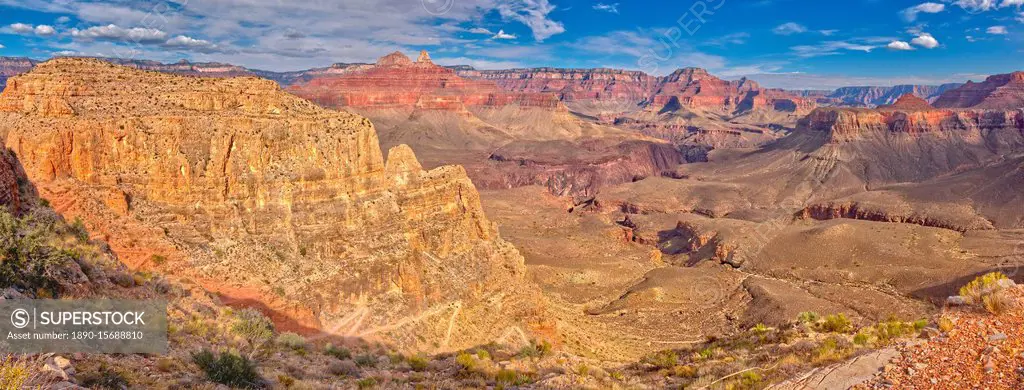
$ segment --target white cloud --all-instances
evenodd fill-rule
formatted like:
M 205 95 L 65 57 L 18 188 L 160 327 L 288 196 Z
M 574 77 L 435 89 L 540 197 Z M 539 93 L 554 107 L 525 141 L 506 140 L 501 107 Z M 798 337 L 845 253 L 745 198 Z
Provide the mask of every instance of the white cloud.
M 1017 21 L 1021 23 L 1024 23 L 1024 12 L 1019 12 L 1021 13 L 1018 13 L 1015 19 Z
M 922 33 L 912 40 L 911 43 L 918 46 L 929 49 L 934 49 L 940 45 L 938 41 L 929 33 Z
M 1007 28 L 1004 26 L 991 26 L 986 29 L 986 33 L 994 35 L 1004 35 L 1008 34 Z
M 32 25 L 21 23 L 15 23 L 8 26 L 10 30 L 16 33 L 22 34 L 26 34 L 34 32 L 34 29 Z
M 825 36 L 831 36 L 838 32 L 840 30 L 833 29 L 829 29 L 831 30 L 819 30 L 818 32 Z
M 146 28 L 123 28 L 113 24 L 103 26 L 96 26 L 90 27 L 84 30 L 72 29 L 71 32 L 72 37 L 87 40 L 100 40 L 123 41 L 126 43 L 149 43 L 162 42 L 167 39 L 167 33 L 158 29 Z
M 607 12 L 617 14 L 619 13 L 618 9 L 619 3 L 610 4 L 598 3 L 593 6 L 593 9 Z
M 182 35 L 179 35 L 167 40 L 164 44 L 164 46 L 170 48 L 180 48 L 193 49 L 200 52 L 207 51 L 212 51 L 217 49 L 216 45 L 208 41 L 194 38 Z
M 469 33 L 478 34 L 488 35 L 492 35 L 495 33 L 488 29 L 479 27 L 475 27 L 468 30 Z
M 893 50 L 906 51 L 913 50 L 913 48 L 908 42 L 902 41 L 891 41 L 886 47 Z
M 477 69 L 485 69 L 489 70 L 502 69 L 507 69 L 523 67 L 523 65 L 517 62 L 505 61 L 495 61 L 463 57 L 454 57 L 452 58 L 434 58 L 433 61 L 437 64 L 444 66 L 469 65 Z
M 910 22 L 915 21 L 920 13 L 927 13 L 932 14 L 942 12 L 945 10 L 945 5 L 940 3 L 927 2 L 915 6 L 904 9 L 901 13 L 904 19 Z
M 53 26 L 45 25 L 37 25 L 34 29 L 35 35 L 46 36 L 55 35 L 56 31 Z
M 806 27 L 797 23 L 793 22 L 789 22 L 780 25 L 776 27 L 772 30 L 774 34 L 783 35 L 789 35 L 807 32 L 808 31 Z
M 6 47 L 2 44 L 0 44 L 0 49 L 2 49 Z
M 535 40 L 542 41 L 552 36 L 565 32 L 564 25 L 549 18 L 548 15 L 557 8 L 550 4 L 548 0 L 519 0 L 506 3 L 498 4 L 497 9 L 502 18 L 509 20 L 514 20 L 522 23 L 528 26 L 532 31 Z
M 966 36 L 965 39 L 969 42 L 973 43 L 977 41 L 978 40 L 974 37 L 970 35 Z
M 996 5 L 996 0 L 956 0 L 954 3 L 964 9 L 965 11 L 973 13 L 978 12 L 982 12 L 997 8 Z
M 493 39 L 508 40 L 512 40 L 517 38 L 517 36 L 513 34 L 509 34 L 504 32 L 503 30 L 499 30 L 499 32 L 495 34 L 492 38 Z
M 61 24 L 65 24 L 71 21 L 70 17 L 66 16 L 61 16 L 56 19 L 56 23 Z
M 15 23 L 8 26 L 5 29 L 17 34 L 33 34 L 41 36 L 50 36 L 56 33 L 54 27 L 47 25 L 40 25 L 34 26 L 30 24 L 20 23 Z

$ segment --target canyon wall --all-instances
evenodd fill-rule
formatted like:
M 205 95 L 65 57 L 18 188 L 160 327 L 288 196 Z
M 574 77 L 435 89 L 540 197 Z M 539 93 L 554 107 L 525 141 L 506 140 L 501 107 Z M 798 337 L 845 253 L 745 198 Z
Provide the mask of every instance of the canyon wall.
M 154 267 L 197 280 L 232 301 L 269 309 L 284 329 L 387 340 L 410 350 L 456 350 L 531 329 L 544 307 L 534 286 L 526 281 L 522 257 L 484 216 L 476 190 L 460 166 L 423 170 L 408 146 L 395 146 L 385 163 L 373 124 L 358 115 L 326 110 L 282 92 L 274 82 L 255 78 L 197 78 L 142 71 L 90 59 L 57 59 L 38 65 L 32 72 L 10 79 L 0 98 L 0 132 L 40 194 L 68 217 L 82 217 L 94 233 L 108 240 L 122 261 L 136 268 Z

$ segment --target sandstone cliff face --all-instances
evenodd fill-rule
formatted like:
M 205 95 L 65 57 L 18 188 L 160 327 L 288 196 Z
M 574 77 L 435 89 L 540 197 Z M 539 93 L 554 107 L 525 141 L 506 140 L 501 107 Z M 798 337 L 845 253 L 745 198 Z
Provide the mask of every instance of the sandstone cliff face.
M 998 110 L 1016 109 L 1024 106 L 1024 72 L 1015 72 L 1008 74 L 994 75 L 989 77 L 982 83 L 969 82 L 958 88 L 950 90 L 944 93 L 933 103 L 936 108 L 968 108 Z
M 269 308 L 281 322 L 298 330 L 385 339 L 411 349 L 452 349 L 493 340 L 517 328 L 524 330 L 540 307 L 535 288 L 525 282 L 522 259 L 483 214 L 476 190 L 460 166 L 424 171 L 406 146 L 394 148 L 385 164 L 372 123 L 360 116 L 326 110 L 282 92 L 272 81 L 250 78 L 217 79 L 184 77 L 135 70 L 89 59 L 56 59 L 39 65 L 31 73 L 12 79 L 0 98 L 0 134 L 6 133 L 5 144 L 18 156 L 29 178 L 61 213 L 84 218 L 92 229 L 107 237 L 122 260 L 135 267 L 154 267 L 153 254 L 171 259 L 167 269 L 198 279 L 230 300 Z

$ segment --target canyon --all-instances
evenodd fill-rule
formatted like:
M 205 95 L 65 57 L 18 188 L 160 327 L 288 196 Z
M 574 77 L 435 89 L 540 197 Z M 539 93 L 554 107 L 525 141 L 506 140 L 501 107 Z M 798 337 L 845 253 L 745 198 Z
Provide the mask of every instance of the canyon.
M 121 261 L 136 269 L 160 270 L 199 281 L 205 288 L 223 295 L 226 301 L 262 305 L 283 329 L 385 340 L 410 349 L 451 350 L 543 328 L 544 305 L 538 290 L 527 281 L 522 258 L 513 246 L 500 238 L 496 226 L 485 217 L 475 188 L 461 167 L 447 166 L 425 171 L 407 146 L 394 146 L 384 160 L 373 125 L 365 117 L 326 110 L 281 91 L 274 82 L 255 78 L 197 78 L 142 71 L 90 59 L 56 59 L 37 65 L 31 72 L 9 79 L 0 99 L 1 135 L 39 194 L 69 219 L 81 218 L 93 233 L 108 242 Z
M 17 189 L 28 185 L 67 220 L 79 219 L 127 267 L 193 281 L 234 307 L 256 307 L 268 313 L 278 328 L 310 336 L 368 340 L 410 353 L 457 353 L 493 343 L 530 349 L 538 339 L 550 343 L 570 361 L 635 362 L 665 350 L 684 351 L 766 329 L 789 329 L 803 313 L 845 314 L 857 325 L 936 316 L 946 298 L 972 277 L 996 269 L 1018 276 L 1024 244 L 1024 73 L 1015 72 L 964 85 L 835 91 L 834 97 L 764 88 L 752 80 L 725 81 L 697 68 L 682 68 L 662 78 L 623 70 L 538 68 L 489 71 L 438 66 L 422 51 L 416 61 L 401 53 L 387 54 L 373 64 L 343 64 L 304 73 L 267 75 L 232 65 L 60 58 L 41 63 L 3 62 L 7 86 L 0 95 L 0 134 L 7 149 L 0 159 L 0 203 L 17 210 L 25 201 Z M 638 362 L 629 369 L 653 376 L 650 364 Z

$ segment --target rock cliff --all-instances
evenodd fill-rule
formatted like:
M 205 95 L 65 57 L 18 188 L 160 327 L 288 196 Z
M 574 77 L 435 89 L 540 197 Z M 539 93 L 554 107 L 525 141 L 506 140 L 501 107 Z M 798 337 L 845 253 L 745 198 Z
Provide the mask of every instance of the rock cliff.
M 4 88 L 7 79 L 16 75 L 24 73 L 28 71 L 37 64 L 37 61 L 26 58 L 10 57 L 0 57 L 0 91 Z
M 890 87 L 864 86 L 839 88 L 823 96 L 818 96 L 818 102 L 824 104 L 847 106 L 874 107 L 893 104 L 902 96 L 910 94 L 931 102 L 938 98 L 942 93 L 961 86 L 957 83 L 937 85 L 898 85 Z
M 1024 106 L 1024 72 L 1016 72 L 1008 74 L 993 75 L 987 78 L 984 82 L 978 83 L 969 82 L 955 89 L 947 91 L 937 98 L 933 105 L 938 108 L 968 108 L 998 110 L 1016 109 Z
M 400 108 L 415 107 L 423 109 L 430 109 L 460 111 L 466 106 L 502 106 L 513 104 L 529 107 L 558 109 L 561 105 L 555 95 L 544 93 L 516 93 L 504 91 L 493 83 L 466 79 L 458 76 L 453 70 L 433 64 L 425 50 L 415 62 L 400 52 L 395 52 L 383 57 L 372 67 L 339 75 L 324 75 L 291 85 L 287 90 L 325 107 L 384 108 Z
M 462 168 L 454 165 L 423 171 L 409 147 L 396 146 L 385 163 L 372 123 L 357 115 L 326 110 L 282 92 L 274 82 L 255 78 L 196 78 L 141 71 L 90 59 L 57 59 L 39 65 L 32 72 L 12 79 L 0 97 L 0 131 L 42 196 L 68 217 L 82 217 L 93 231 L 107 239 L 121 260 L 137 268 L 157 267 L 197 280 L 230 302 L 266 308 L 284 329 L 387 340 L 409 349 L 447 350 L 467 347 L 525 331 L 538 324 L 536 315 L 543 309 L 537 290 L 526 281 L 522 258 L 483 214 L 477 192 Z

